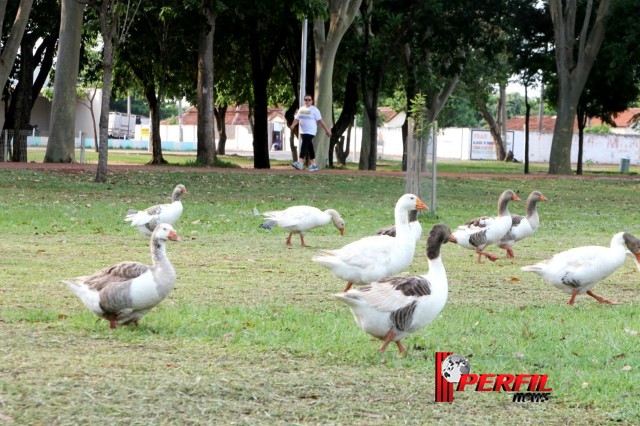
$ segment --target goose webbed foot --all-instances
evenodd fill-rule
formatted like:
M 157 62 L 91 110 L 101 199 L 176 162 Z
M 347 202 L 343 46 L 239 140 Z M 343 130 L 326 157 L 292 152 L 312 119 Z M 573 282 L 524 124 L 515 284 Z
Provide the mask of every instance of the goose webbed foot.
M 604 298 L 596 295 L 591 291 L 587 291 L 586 293 L 590 296 L 597 300 L 600 303 L 612 305 L 619 305 L 620 303 L 616 301 L 611 301 Z

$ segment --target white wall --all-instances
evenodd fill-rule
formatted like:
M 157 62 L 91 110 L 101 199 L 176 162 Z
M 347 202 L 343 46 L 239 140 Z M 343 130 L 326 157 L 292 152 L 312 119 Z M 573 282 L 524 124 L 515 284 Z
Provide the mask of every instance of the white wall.
M 618 164 L 622 158 L 629 159 L 631 164 L 640 165 L 640 135 L 600 134 L 584 134 L 583 161 L 590 161 L 596 164 Z M 478 141 L 478 133 L 487 132 L 485 139 L 490 140 L 488 130 L 464 128 L 446 128 L 438 130 L 437 141 L 437 158 L 467 160 L 478 159 L 478 152 L 472 153 L 472 136 Z M 402 137 L 400 128 L 380 128 L 378 132 L 379 138 L 378 150 L 381 157 L 402 157 Z M 549 159 L 551 150 L 552 132 L 529 132 L 529 161 L 547 163 Z M 508 137 L 508 149 L 512 150 L 516 159 L 520 161 L 524 160 L 524 131 L 510 131 Z M 576 133 L 572 142 L 571 159 L 573 163 L 577 162 L 578 144 L 578 137 Z M 495 159 L 495 150 L 489 148 L 481 155 L 483 159 Z M 361 143 L 361 129 L 357 128 L 357 152 Z
M 585 134 L 583 148 L 583 162 L 591 161 L 596 164 L 619 164 L 622 158 L 629 159 L 631 164 L 640 165 L 640 135 L 625 135 L 611 134 L 607 135 L 595 134 Z M 530 132 L 529 143 L 529 160 L 533 162 L 549 162 L 551 143 L 553 135 L 551 132 Z M 524 159 L 524 132 L 515 132 L 516 140 L 516 149 L 513 154 L 519 160 Z M 572 142 L 571 157 L 572 162 L 577 162 L 578 146 L 578 135 L 574 134 Z
M 51 102 L 46 98 L 42 96 L 38 96 L 32 109 L 30 123 L 32 125 L 37 125 L 41 134 L 48 134 L 50 128 Z M 78 135 L 79 131 L 83 131 L 89 138 L 93 138 L 94 133 L 90 110 L 77 101 L 75 112 L 75 124 L 74 135 Z M 96 123 L 96 128 L 98 127 L 101 108 L 101 90 L 98 90 L 93 102 L 93 107 Z M 4 122 L 4 110 L 3 105 L 0 110 L 1 124 Z
M 621 158 L 628 158 L 633 165 L 640 165 L 640 135 L 611 134 L 605 135 L 587 133 L 584 137 L 584 151 L 583 160 L 601 164 L 619 164 Z M 478 130 L 466 128 L 446 128 L 438 130 L 437 143 L 438 158 L 468 160 L 472 158 L 472 132 L 477 135 Z M 401 126 L 392 126 L 388 124 L 378 129 L 378 157 L 389 158 L 401 158 L 403 152 Z M 551 149 L 552 132 L 530 131 L 529 161 L 548 163 Z M 227 129 L 227 149 L 233 151 L 253 151 L 253 138 L 249 126 L 229 125 Z M 41 133 L 46 133 L 50 126 L 50 102 L 43 97 L 39 97 L 32 112 L 31 124 L 38 124 Z M 86 107 L 79 105 L 76 109 L 76 135 L 80 129 L 90 138 L 94 137 L 89 110 Z M 350 160 L 358 162 L 360 148 L 362 141 L 362 128 L 352 128 L 350 152 Z M 524 131 L 514 131 L 512 145 L 514 157 L 521 162 L 524 158 Z M 160 130 L 162 141 L 179 142 L 179 125 L 167 126 L 163 125 Z M 197 126 L 186 126 L 182 125 L 183 141 L 195 143 L 197 139 Z M 578 137 L 574 135 L 572 144 L 571 161 L 577 163 Z M 135 140 L 148 139 L 148 125 L 146 133 L 142 130 L 145 126 L 137 125 Z M 285 127 L 283 151 L 289 151 L 289 129 Z M 96 117 L 100 114 L 100 92 L 94 101 Z M 0 120 L 3 116 L 2 112 L 4 104 L 0 104 Z M 490 150 L 486 150 L 487 155 L 491 154 Z M 172 144 L 177 147 L 181 144 Z M 184 146 L 194 145 L 188 143 Z

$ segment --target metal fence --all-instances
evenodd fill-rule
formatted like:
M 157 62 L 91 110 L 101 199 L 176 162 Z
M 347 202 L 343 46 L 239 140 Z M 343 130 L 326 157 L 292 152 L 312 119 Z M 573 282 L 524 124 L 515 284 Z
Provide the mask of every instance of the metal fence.
M 48 132 L 40 132 L 36 129 L 30 130 L 14 130 L 6 129 L 1 131 L 0 136 L 0 162 L 44 162 L 48 140 Z M 85 163 L 85 148 L 86 146 L 84 134 L 81 131 L 75 139 L 75 157 L 81 163 Z

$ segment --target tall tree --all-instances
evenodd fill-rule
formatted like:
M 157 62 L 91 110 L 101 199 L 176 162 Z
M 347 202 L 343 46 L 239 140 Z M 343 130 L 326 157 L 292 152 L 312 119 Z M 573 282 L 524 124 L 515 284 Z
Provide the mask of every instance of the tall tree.
M 608 37 L 604 39 L 595 62 L 586 82 L 577 107 L 578 147 L 576 173 L 580 175 L 583 170 L 583 153 L 584 133 L 590 118 L 596 117 L 610 125 L 615 125 L 613 117 L 633 105 L 639 99 L 640 91 L 640 49 L 637 42 L 640 30 L 636 24 L 637 14 L 640 10 L 640 4 L 632 0 L 618 0 L 612 4 L 610 13 L 607 19 L 607 26 L 616 25 L 616 37 Z M 559 93 L 557 80 L 552 79 L 548 87 L 549 101 L 557 103 Z
M 5 87 L 4 96 L 6 104 L 5 119 L 3 129 L 23 130 L 15 134 L 13 141 L 12 161 L 27 162 L 26 137 L 26 131 L 31 129 L 31 113 L 33 106 L 45 83 L 52 68 L 56 44 L 59 33 L 59 21 L 49 19 L 52 14 L 59 15 L 60 11 L 59 5 L 54 1 L 41 1 L 36 9 L 32 10 L 29 21 L 22 38 L 20 52 L 15 63 L 10 77 Z M 0 149 L 0 157 L 5 153 L 4 145 Z M 0 161 L 7 160 L 3 157 Z
M 91 122 L 93 129 L 93 136 L 95 152 L 99 152 L 99 131 L 97 125 L 96 116 L 95 99 L 101 91 L 102 75 L 102 53 L 91 47 L 86 46 L 96 46 L 97 32 L 86 31 L 86 26 L 83 35 L 85 47 L 82 51 L 81 63 L 83 64 L 79 77 L 79 86 L 77 92 L 79 103 L 89 111 L 91 118 Z
M 563 175 L 571 174 L 571 150 L 574 124 L 579 100 L 594 62 L 605 36 L 605 21 L 610 8 L 611 0 L 600 0 L 595 17 L 592 13 L 595 0 L 586 0 L 583 8 L 579 8 L 577 0 L 550 0 L 549 5 L 554 31 L 558 87 L 558 95 L 557 116 L 552 141 L 549 164 L 549 174 Z M 582 25 L 578 28 L 579 16 L 582 16 Z
M 423 129 L 416 126 L 418 132 L 431 127 L 451 95 L 460 79 L 462 71 L 471 52 L 482 48 L 487 55 L 493 55 L 498 53 L 493 47 L 500 33 L 500 18 L 504 6 L 502 0 L 491 0 L 480 3 L 461 0 L 450 0 L 446 2 L 407 2 L 408 12 L 411 19 L 406 22 L 410 28 L 404 40 L 403 56 L 407 71 L 407 111 L 415 111 L 413 103 L 419 97 L 425 99 L 422 119 L 415 118 L 416 123 L 422 123 Z M 420 167 L 413 167 L 414 172 L 425 168 L 424 157 Z M 428 144 L 429 138 L 423 138 L 423 143 Z M 413 147 L 405 146 L 407 153 Z M 422 154 L 426 154 L 427 149 L 421 149 Z
M 392 1 L 375 2 L 371 0 L 364 0 L 361 6 L 361 13 L 362 19 L 358 21 L 358 33 L 361 39 L 360 84 L 364 108 L 362 140 L 359 163 L 359 170 L 375 170 L 377 166 L 378 126 L 378 111 L 379 101 L 386 74 L 397 75 L 401 72 L 390 72 L 389 68 L 395 63 L 394 59 L 398 56 L 400 44 L 399 40 L 403 39 L 409 16 L 401 9 L 396 9 L 396 3 Z
M 548 8 L 539 7 L 536 2 L 514 2 L 507 19 L 509 31 L 507 31 L 512 73 L 517 75 L 518 82 L 525 88 L 525 141 L 524 164 L 524 174 L 529 173 L 529 121 L 531 108 L 528 95 L 530 86 L 542 80 L 542 70 L 549 70 L 552 60 L 548 47 L 553 43 L 553 30 Z M 544 98 L 540 96 L 540 106 L 543 106 Z M 538 122 L 542 125 L 542 116 Z
M 504 160 L 506 156 L 505 141 L 503 138 L 499 123 L 501 106 L 506 107 L 506 99 L 498 98 L 498 107 L 494 113 L 490 110 L 489 101 L 496 84 L 506 81 L 508 77 L 508 68 L 505 54 L 492 55 L 486 55 L 481 48 L 471 53 L 466 66 L 463 72 L 461 82 L 459 86 L 461 90 L 473 103 L 482 116 L 488 127 L 493 140 L 496 154 L 496 158 L 500 161 Z
M 10 74 L 20 46 L 23 34 L 27 25 L 33 2 L 33 0 L 20 0 L 19 6 L 16 12 L 15 19 L 11 28 L 6 42 L 1 46 L 0 59 L 0 88 L 4 86 Z M 7 0 L 2 0 L 0 3 L 0 28 L 4 28 L 4 19 L 6 15 Z
M 132 21 L 135 17 L 141 1 L 129 0 L 125 4 L 123 0 L 90 0 L 87 4 L 96 11 L 103 43 L 103 55 L 102 94 L 99 127 L 99 156 L 95 182 L 107 182 L 108 138 L 109 108 L 112 90 L 112 85 L 115 53 L 118 47 L 126 38 Z
M 214 47 L 214 37 L 216 17 L 215 0 L 201 0 L 201 9 L 199 36 L 197 89 L 198 105 L 197 155 L 197 162 L 203 165 L 213 165 L 216 160 L 214 119 L 214 59 L 213 55 Z
M 258 2 L 252 7 L 244 11 L 245 23 L 248 27 L 248 37 L 251 67 L 251 77 L 254 101 L 254 126 L 253 130 L 254 168 L 270 168 L 268 136 L 268 99 L 267 88 L 271 74 L 278 58 L 286 37 L 289 33 L 286 29 L 280 28 L 283 22 L 291 23 L 294 16 L 289 10 L 288 5 L 269 3 Z
M 216 21 L 216 31 L 214 48 L 215 80 L 214 78 L 215 94 L 214 99 L 215 103 L 214 112 L 218 134 L 217 155 L 225 155 L 227 141 L 225 118 L 227 111 L 232 111 L 238 105 L 253 103 L 252 85 L 247 76 L 251 74 L 251 68 L 245 38 L 236 36 L 236 24 L 234 19 L 228 19 L 226 15 L 227 11 L 219 1 L 218 5 L 221 9 L 220 16 Z
M 316 17 L 313 21 L 313 34 L 315 49 L 315 94 L 316 104 L 324 120 L 329 127 L 333 126 L 333 69 L 338 48 L 345 33 L 352 23 L 359 10 L 362 0 L 326 0 L 326 6 L 328 13 L 328 22 L 322 17 Z M 328 159 L 329 138 L 323 132 L 319 132 L 314 141 L 317 146 L 316 155 L 317 164 L 319 168 L 326 167 Z
M 293 93 L 293 97 L 287 103 L 289 106 L 284 114 L 287 127 L 290 127 L 295 118 L 295 114 L 300 104 L 299 94 L 300 94 L 299 86 L 300 80 L 301 54 L 301 47 L 295 37 L 287 37 L 285 40 L 285 45 L 279 58 L 280 67 L 288 78 L 290 86 L 289 89 L 289 94 Z M 298 154 L 297 147 L 295 143 L 295 132 L 289 132 L 289 145 L 291 153 L 291 162 L 298 162 Z M 300 29 L 297 25 L 291 29 L 298 34 Z
M 164 99 L 184 96 L 186 85 L 195 86 L 196 78 L 198 35 L 199 27 L 191 24 L 194 13 L 189 4 L 178 0 L 149 1 L 144 3 L 144 12 L 137 15 L 130 29 L 130 35 L 120 48 L 118 67 L 122 66 L 120 78 L 130 77 L 129 84 L 137 84 L 139 89 L 143 93 L 149 107 L 150 117 L 150 138 L 152 154 L 150 164 L 162 164 L 166 163 L 162 153 L 160 130 L 160 109 Z
M 62 0 L 61 7 L 61 22 L 58 46 L 56 72 L 59 77 L 54 80 L 54 95 L 52 103 L 49 137 L 44 162 L 49 163 L 67 163 L 75 161 L 75 134 L 76 89 L 79 65 L 82 26 L 83 20 L 84 6 L 76 0 Z
M 339 164 L 344 166 L 349 152 L 350 139 L 350 135 L 348 132 L 346 146 L 344 142 L 345 137 L 343 135 L 345 131 L 349 131 L 353 123 L 357 111 L 358 101 L 358 86 L 359 76 L 356 69 L 350 69 L 347 75 L 344 92 L 344 96 L 341 113 L 332 130 L 332 133 L 329 152 L 329 167 L 333 167 L 333 151 L 336 150 L 336 154 Z

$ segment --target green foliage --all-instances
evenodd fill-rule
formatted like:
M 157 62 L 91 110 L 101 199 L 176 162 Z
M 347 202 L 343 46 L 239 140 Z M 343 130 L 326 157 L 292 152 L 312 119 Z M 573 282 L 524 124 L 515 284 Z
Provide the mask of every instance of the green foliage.
M 143 97 L 139 97 L 134 95 L 130 97 L 130 103 L 131 113 L 136 115 L 149 116 L 149 109 L 147 104 Z M 110 101 L 110 111 L 114 112 L 118 112 L 127 113 L 127 100 L 125 96 L 124 98 L 113 96 Z
M 438 117 L 438 126 L 442 128 L 447 127 L 470 127 L 474 128 L 486 126 L 486 124 L 473 103 L 466 97 L 452 95 Z
M 587 133 L 602 134 L 606 134 L 611 133 L 611 127 L 607 125 L 603 124 L 599 125 L 598 125 L 587 127 L 585 127 L 584 132 Z
M 172 99 L 163 99 L 161 108 L 160 109 L 160 119 L 163 120 L 173 117 L 174 122 L 171 124 L 177 124 L 178 107 L 176 101 Z M 140 115 L 145 117 L 149 117 L 149 108 L 147 102 L 142 98 L 135 96 L 131 96 L 130 101 L 131 114 L 136 115 Z M 110 104 L 110 111 L 126 113 L 127 111 L 127 98 L 117 98 L 119 99 L 112 98 Z

